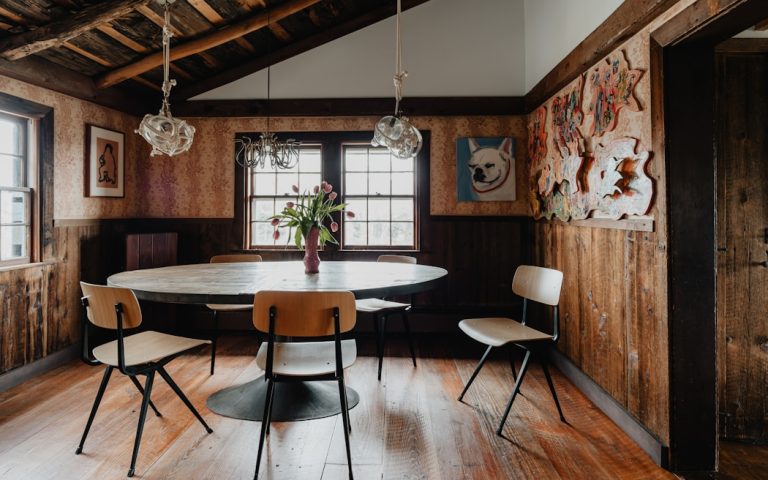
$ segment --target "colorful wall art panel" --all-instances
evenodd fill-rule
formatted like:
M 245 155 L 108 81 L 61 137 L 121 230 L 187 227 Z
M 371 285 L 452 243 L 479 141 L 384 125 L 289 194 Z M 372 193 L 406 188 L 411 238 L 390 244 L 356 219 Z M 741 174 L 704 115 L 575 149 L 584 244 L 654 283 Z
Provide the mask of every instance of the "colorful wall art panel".
M 588 82 L 591 93 L 591 101 L 589 105 L 589 112 L 592 118 L 592 122 L 590 130 L 590 136 L 599 137 L 615 128 L 620 110 L 625 107 L 634 111 L 639 111 L 640 107 L 634 95 L 634 90 L 643 72 L 631 69 L 623 51 L 619 51 L 613 57 L 609 57 L 590 72 Z
M 456 139 L 457 175 L 457 191 L 458 201 L 512 201 L 516 200 L 515 149 L 515 140 L 510 137 L 469 137 Z
M 552 112 L 552 121 L 555 145 L 560 156 L 564 159 L 568 156 L 578 154 L 580 146 L 584 143 L 580 130 L 584 117 L 582 109 L 583 76 L 579 76 L 575 83 L 561 94 L 554 97 L 551 108 Z

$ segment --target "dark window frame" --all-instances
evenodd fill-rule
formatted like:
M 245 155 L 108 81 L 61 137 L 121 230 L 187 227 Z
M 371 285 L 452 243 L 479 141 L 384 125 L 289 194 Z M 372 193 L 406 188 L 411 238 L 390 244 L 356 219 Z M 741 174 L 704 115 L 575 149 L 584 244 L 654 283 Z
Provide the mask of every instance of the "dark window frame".
M 430 136 L 429 131 L 423 131 L 424 145 L 415 162 L 415 184 L 414 243 L 413 247 L 393 246 L 364 246 L 342 247 L 344 223 L 341 214 L 334 214 L 334 221 L 340 224 L 340 229 L 334 235 L 340 245 L 326 244 L 325 249 L 330 251 L 347 252 L 420 252 L 423 235 L 423 220 L 429 213 L 429 148 Z M 323 152 L 322 161 L 322 178 L 332 184 L 339 193 L 339 202 L 343 197 L 343 145 L 348 144 L 370 144 L 372 131 L 312 131 L 310 132 L 275 132 L 279 138 L 294 138 L 304 143 L 322 145 Z M 242 222 L 242 244 L 244 250 L 253 251 L 275 252 L 297 250 L 293 245 L 263 246 L 250 244 L 251 211 L 250 204 L 250 176 L 248 170 L 236 165 L 237 194 L 239 208 L 236 208 L 236 223 Z M 236 134 L 235 138 L 250 137 L 257 138 L 260 132 L 243 132 Z

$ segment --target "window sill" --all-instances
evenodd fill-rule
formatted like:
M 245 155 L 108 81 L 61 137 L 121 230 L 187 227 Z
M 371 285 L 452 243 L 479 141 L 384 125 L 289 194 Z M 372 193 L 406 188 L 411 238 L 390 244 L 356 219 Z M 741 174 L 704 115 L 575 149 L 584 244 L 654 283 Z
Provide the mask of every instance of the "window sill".
M 51 261 L 44 261 L 42 262 L 24 263 L 13 265 L 0 266 L 0 273 L 8 272 L 12 271 L 29 269 L 34 268 L 38 268 L 56 263 L 57 262 Z

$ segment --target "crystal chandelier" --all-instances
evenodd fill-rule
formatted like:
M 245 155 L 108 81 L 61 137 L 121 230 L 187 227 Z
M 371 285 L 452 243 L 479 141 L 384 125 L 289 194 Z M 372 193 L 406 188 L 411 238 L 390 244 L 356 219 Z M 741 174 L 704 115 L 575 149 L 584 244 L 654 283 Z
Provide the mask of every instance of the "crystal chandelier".
M 391 153 L 398 158 L 406 159 L 416 156 L 422 147 L 422 136 L 418 129 L 412 125 L 400 110 L 400 103 L 402 99 L 402 85 L 408 73 L 402 69 L 402 52 L 400 28 L 401 0 L 397 0 L 396 27 L 396 52 L 394 81 L 396 102 L 394 115 L 381 118 L 375 125 L 374 136 L 371 142 L 372 146 L 383 146 L 388 148 Z
M 164 25 L 162 30 L 163 36 L 163 66 L 164 80 L 162 85 L 163 99 L 162 105 L 158 115 L 146 114 L 135 132 L 141 135 L 152 147 L 151 156 L 163 154 L 170 156 L 185 152 L 191 147 L 195 131 L 194 127 L 188 124 L 183 120 L 173 117 L 170 110 L 169 97 L 171 88 L 177 84 L 175 79 L 169 79 L 170 41 L 172 34 L 170 27 L 170 6 L 176 0 L 156 0 L 164 9 Z
M 292 169 L 298 164 L 300 142 L 294 139 L 289 139 L 282 141 L 277 138 L 276 134 L 270 131 L 270 101 L 271 67 L 267 66 L 266 130 L 260 134 L 257 140 L 245 137 L 235 139 L 235 143 L 240 145 L 235 157 L 237 164 L 243 167 L 263 169 L 267 164 L 273 169 Z M 267 44 L 267 52 L 269 52 L 269 44 Z M 268 16 L 268 26 L 270 21 Z

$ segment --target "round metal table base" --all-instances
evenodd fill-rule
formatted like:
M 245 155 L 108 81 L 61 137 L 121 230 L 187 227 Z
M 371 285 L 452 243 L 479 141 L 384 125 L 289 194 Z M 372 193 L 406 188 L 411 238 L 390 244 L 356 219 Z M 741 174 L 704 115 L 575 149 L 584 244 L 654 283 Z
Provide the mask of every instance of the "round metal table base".
M 322 418 L 339 414 L 341 410 L 338 383 L 333 381 L 276 383 L 272 411 L 272 421 L 296 421 Z M 216 414 L 238 419 L 262 421 L 267 385 L 262 376 L 255 380 L 241 385 L 226 388 L 211 395 L 207 400 L 207 407 Z M 349 407 L 351 409 L 359 403 L 359 396 L 354 389 L 346 387 Z

